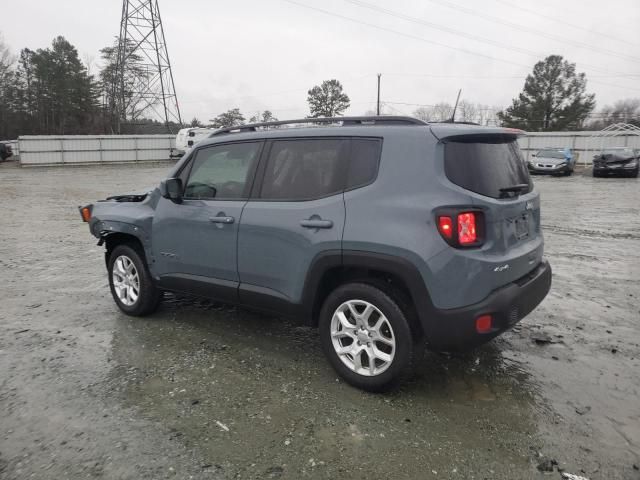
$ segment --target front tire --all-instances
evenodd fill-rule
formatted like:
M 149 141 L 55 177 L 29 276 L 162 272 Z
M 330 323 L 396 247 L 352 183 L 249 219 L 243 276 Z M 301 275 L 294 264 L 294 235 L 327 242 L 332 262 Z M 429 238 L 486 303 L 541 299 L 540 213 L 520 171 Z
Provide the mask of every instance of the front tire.
M 319 333 L 323 349 L 329 361 L 338 374 L 348 383 L 358 388 L 373 392 L 379 392 L 391 389 L 412 373 L 419 349 L 414 343 L 414 336 L 405 313 L 387 293 L 373 286 L 363 283 L 349 283 L 339 287 L 327 297 L 320 312 L 319 325 Z
M 115 302 L 122 312 L 132 316 L 144 316 L 153 313 L 157 308 L 160 302 L 162 294 L 154 284 L 143 256 L 138 249 L 130 245 L 124 244 L 115 247 L 109 256 L 108 267 L 108 272 L 110 289 Z

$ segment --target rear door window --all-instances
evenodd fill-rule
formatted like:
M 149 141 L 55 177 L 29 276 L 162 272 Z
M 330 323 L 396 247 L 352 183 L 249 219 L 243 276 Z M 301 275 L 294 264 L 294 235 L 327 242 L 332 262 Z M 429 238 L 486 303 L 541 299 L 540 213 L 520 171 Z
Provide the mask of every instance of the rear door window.
M 499 189 L 525 184 L 528 186 L 519 193 L 526 193 L 531 191 L 533 187 L 523 156 L 516 140 L 511 137 L 495 136 L 475 137 L 470 135 L 468 139 L 464 137 L 445 143 L 445 173 L 450 181 L 461 187 L 479 194 L 495 198 L 500 198 L 504 196 Z
M 266 165 L 260 194 L 260 198 L 266 199 L 295 201 L 308 200 L 325 197 L 343 191 L 345 184 L 349 139 L 294 139 L 273 141 Z

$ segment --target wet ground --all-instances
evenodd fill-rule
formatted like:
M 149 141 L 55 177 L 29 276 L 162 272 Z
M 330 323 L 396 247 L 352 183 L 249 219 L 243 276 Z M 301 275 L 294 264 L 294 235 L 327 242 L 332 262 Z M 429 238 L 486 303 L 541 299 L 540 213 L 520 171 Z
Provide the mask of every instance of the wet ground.
M 0 479 L 116 478 L 121 479 L 339 478 L 500 479 L 561 478 L 562 470 L 592 479 L 640 479 L 640 180 L 631 179 L 595 179 L 581 174 L 568 178 L 535 178 L 542 195 L 546 253 L 554 268 L 553 290 L 538 309 L 500 339 L 468 355 L 452 358 L 427 354 L 416 379 L 393 394 L 377 395 L 360 392 L 339 381 L 321 354 L 316 331 L 286 321 L 185 298 L 168 298 L 157 314 L 141 320 L 121 315 L 109 295 L 102 252 L 81 222 L 75 206 L 114 193 L 124 193 L 157 183 L 168 165 L 23 169 L 2 163 L 0 179 Z

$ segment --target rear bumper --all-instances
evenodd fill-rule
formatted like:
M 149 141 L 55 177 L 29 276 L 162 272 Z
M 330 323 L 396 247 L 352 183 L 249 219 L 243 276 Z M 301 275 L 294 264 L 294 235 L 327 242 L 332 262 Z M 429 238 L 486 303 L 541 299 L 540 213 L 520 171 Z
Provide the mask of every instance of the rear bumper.
M 492 292 L 489 296 L 482 301 L 466 307 L 446 310 L 434 309 L 434 316 L 426 329 L 430 349 L 437 351 L 462 351 L 470 349 L 487 342 L 513 326 L 533 310 L 545 297 L 550 290 L 552 273 L 551 265 L 544 259 L 534 270 L 518 280 Z M 491 331 L 485 333 L 477 333 L 475 326 L 477 316 L 491 314 L 493 319 Z

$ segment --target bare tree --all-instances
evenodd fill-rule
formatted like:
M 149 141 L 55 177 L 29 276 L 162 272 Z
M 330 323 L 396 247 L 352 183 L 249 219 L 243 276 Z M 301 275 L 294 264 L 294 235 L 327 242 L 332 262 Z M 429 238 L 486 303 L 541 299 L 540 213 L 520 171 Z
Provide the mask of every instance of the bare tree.
M 478 105 L 473 103 L 466 100 L 463 100 L 459 102 L 456 113 L 456 119 L 460 121 L 467 122 L 477 122 L 479 112 Z
M 616 101 L 613 106 L 604 106 L 601 111 L 593 115 L 594 119 L 587 126 L 588 129 L 595 130 L 599 130 L 616 123 L 627 123 L 640 126 L 640 98 L 632 98 Z
M 412 113 L 415 117 L 428 122 L 442 122 L 450 120 L 453 112 L 453 107 L 449 103 L 441 102 L 432 106 L 426 107 L 420 107 Z

